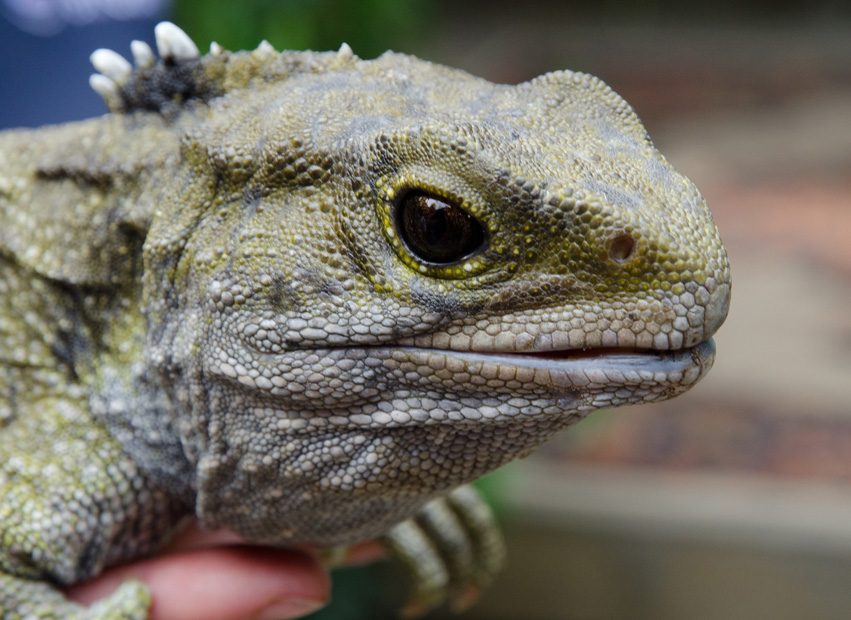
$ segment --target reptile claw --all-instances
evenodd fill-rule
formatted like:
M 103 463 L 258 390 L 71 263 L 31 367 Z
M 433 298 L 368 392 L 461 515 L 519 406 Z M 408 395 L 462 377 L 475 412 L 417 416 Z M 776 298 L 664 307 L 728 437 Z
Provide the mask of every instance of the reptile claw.
M 156 63 L 156 57 L 152 49 L 146 42 L 138 40 L 133 40 L 130 45 L 131 51 L 134 61 L 135 66 L 139 69 L 151 69 Z
M 163 21 L 156 25 L 154 31 L 157 48 L 160 56 L 164 61 L 175 60 L 179 61 L 197 58 L 200 56 L 199 50 L 195 44 L 185 32 L 173 23 L 167 21 Z
M 113 50 L 101 48 L 94 51 L 90 56 L 90 62 L 97 71 L 113 81 L 119 86 L 125 83 L 132 73 L 133 67 L 125 58 Z
M 503 566 L 504 548 L 501 535 L 488 506 L 471 487 L 461 487 L 446 497 L 431 501 L 414 517 L 393 527 L 383 538 L 388 550 L 405 568 L 412 583 L 413 591 L 410 599 L 400 612 L 405 619 L 419 617 L 448 600 L 452 611 L 462 611 L 472 605 Z
M 111 99 L 119 95 L 118 85 L 111 78 L 99 73 L 91 75 L 89 79 L 90 87 L 108 103 L 110 99 Z
M 159 65 L 155 52 L 147 43 L 137 40 L 131 41 L 130 48 L 133 64 L 114 51 L 106 49 L 98 49 L 89 57 L 98 73 L 90 78 L 90 85 L 104 100 L 111 111 L 155 110 L 162 112 L 171 106 L 177 106 L 194 96 L 196 84 L 193 71 L 201 56 L 198 48 L 185 32 L 171 22 L 160 22 L 154 29 L 157 51 L 160 57 Z

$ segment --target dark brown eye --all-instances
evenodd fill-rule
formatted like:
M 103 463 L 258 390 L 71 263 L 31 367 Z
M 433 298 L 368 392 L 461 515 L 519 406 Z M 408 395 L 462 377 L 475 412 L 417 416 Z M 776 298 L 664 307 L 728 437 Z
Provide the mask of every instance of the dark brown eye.
M 439 264 L 448 264 L 460 261 L 481 247 L 484 241 L 484 232 L 480 224 L 471 216 L 459 207 L 434 196 L 418 192 L 411 192 L 403 196 L 398 205 L 398 225 L 401 235 L 409 250 L 422 261 Z

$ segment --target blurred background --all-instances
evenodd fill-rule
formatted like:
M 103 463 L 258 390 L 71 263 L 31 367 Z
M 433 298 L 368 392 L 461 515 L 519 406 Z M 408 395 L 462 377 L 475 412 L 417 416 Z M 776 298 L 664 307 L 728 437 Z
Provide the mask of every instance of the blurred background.
M 152 26 L 165 16 L 178 22 L 204 49 L 212 39 L 231 49 L 252 48 L 265 37 L 277 48 L 335 49 L 346 40 L 362 58 L 370 58 L 390 48 L 461 68 L 498 82 L 520 82 L 553 69 L 570 68 L 598 74 L 634 105 L 658 146 L 705 193 L 728 247 L 735 281 L 731 315 L 717 337 L 717 367 L 692 392 L 669 403 L 598 413 L 527 460 L 500 471 L 488 483 L 508 535 L 509 566 L 499 581 L 465 617 L 474 620 L 663 620 L 846 619 L 851 617 L 851 62 L 851 5 L 845 1 L 720 0 L 683 4 L 671 0 L 571 2 L 558 1 L 374 0 L 205 1 L 195 0 L 0 0 L 0 127 L 40 125 L 103 113 L 102 102 L 88 87 L 88 55 L 96 46 L 126 51 L 132 37 L 152 41 Z M 377 609 L 374 568 L 350 571 L 335 582 L 336 607 L 315 618 L 392 618 Z

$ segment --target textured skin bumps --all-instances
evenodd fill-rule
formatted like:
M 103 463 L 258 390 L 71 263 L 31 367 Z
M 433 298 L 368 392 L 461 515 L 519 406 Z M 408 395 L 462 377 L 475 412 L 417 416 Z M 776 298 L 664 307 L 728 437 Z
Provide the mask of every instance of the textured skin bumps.
M 115 78 L 93 80 L 114 113 L 87 122 L 0 134 L 0 469 L 2 530 L 0 594 L 4 618 L 18 618 L 46 587 L 22 578 L 71 584 L 109 565 L 150 553 L 182 516 L 194 513 L 207 528 L 228 527 L 252 542 L 343 544 L 381 535 L 457 487 L 522 455 L 596 408 L 665 399 L 686 391 L 707 372 L 715 356 L 710 337 L 727 316 L 731 271 L 718 233 L 700 193 L 655 150 L 630 106 L 595 77 L 569 72 L 556 72 L 516 86 L 503 86 L 397 53 L 363 62 L 344 47 L 337 53 L 214 50 L 200 59 L 181 41 L 185 57 L 167 53 L 156 65 L 138 49 L 135 72 L 102 53 L 96 62 Z M 484 241 L 475 251 L 445 263 L 424 260 L 406 238 L 399 206 L 414 191 L 451 203 L 480 227 Z M 420 525 L 447 511 L 432 504 L 420 513 Z M 144 617 L 145 600 L 125 616 Z M 389 537 L 401 549 L 412 539 Z

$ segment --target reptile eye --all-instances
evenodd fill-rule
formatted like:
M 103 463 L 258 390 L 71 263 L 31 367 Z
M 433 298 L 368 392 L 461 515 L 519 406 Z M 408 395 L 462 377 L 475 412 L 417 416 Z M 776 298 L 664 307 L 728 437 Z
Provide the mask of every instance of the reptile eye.
M 398 226 L 402 238 L 411 252 L 422 261 L 439 264 L 448 264 L 458 262 L 473 253 L 481 247 L 485 238 L 482 226 L 470 215 L 458 206 L 431 195 L 419 192 L 409 192 L 399 201 L 397 209 Z

